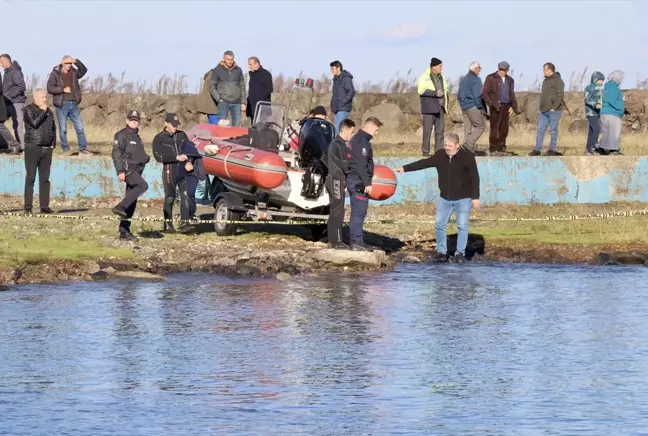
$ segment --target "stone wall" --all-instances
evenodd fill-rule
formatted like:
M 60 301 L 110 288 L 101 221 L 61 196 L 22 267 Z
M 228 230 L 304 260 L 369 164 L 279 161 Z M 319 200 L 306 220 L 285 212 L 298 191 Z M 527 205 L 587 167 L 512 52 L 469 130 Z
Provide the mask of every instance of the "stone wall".
M 162 124 L 165 111 L 178 113 L 185 126 L 206 121 L 206 117 L 197 111 L 197 95 L 190 94 L 171 96 L 146 95 L 102 94 L 85 94 L 81 103 L 82 117 L 86 125 L 114 127 L 122 125 L 127 111 L 132 108 L 140 110 L 144 118 L 142 122 L 143 128 L 150 124 L 158 129 Z M 376 116 L 385 123 L 385 130 L 397 132 L 410 133 L 416 132 L 421 125 L 419 96 L 413 93 L 393 94 L 372 94 L 364 93 L 356 95 L 351 118 L 357 121 L 371 115 Z M 624 116 L 624 130 L 644 132 L 648 124 L 648 90 L 630 90 L 625 92 L 627 98 L 626 107 L 629 113 Z M 563 119 L 563 128 L 567 128 L 571 131 L 585 131 L 587 127 L 583 104 L 584 93 L 580 92 L 566 94 L 565 102 L 572 114 L 565 113 Z M 511 125 L 534 127 L 537 120 L 539 93 L 517 93 L 521 114 L 512 118 Z M 290 117 L 296 119 L 302 117 L 309 109 L 309 99 L 304 93 L 294 97 Z M 450 101 L 450 113 L 446 120 L 447 128 L 452 129 L 461 126 L 462 116 L 454 94 Z M 329 108 L 330 94 L 314 95 L 313 106 L 320 104 Z M 290 94 L 274 94 L 273 100 L 287 105 Z

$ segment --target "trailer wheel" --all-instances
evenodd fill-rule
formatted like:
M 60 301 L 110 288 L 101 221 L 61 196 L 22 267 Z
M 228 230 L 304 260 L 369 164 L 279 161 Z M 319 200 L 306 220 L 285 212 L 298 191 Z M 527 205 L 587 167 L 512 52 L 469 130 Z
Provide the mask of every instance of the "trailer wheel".
M 215 207 L 214 219 L 218 221 L 239 221 L 242 215 L 238 212 L 231 211 L 232 206 L 228 198 L 222 197 L 217 203 Z M 218 236 L 230 236 L 235 234 L 237 229 L 237 223 L 227 223 L 221 222 L 219 223 L 214 223 L 215 231 Z

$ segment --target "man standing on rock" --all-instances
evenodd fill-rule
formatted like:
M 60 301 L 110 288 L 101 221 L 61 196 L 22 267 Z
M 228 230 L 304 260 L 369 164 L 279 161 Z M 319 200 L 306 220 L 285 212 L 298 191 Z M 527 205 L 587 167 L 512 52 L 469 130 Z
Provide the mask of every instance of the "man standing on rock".
M 562 111 L 565 107 L 563 101 L 565 84 L 561 78 L 560 73 L 555 71 L 555 67 L 553 63 L 545 63 L 543 67 L 544 79 L 540 96 L 539 111 L 540 111 L 537 126 L 537 135 L 535 148 L 528 156 L 540 156 L 542 150 L 546 129 L 549 128 L 551 137 L 549 149 L 544 156 L 563 156 L 556 150 L 557 145 L 559 125 L 562 115 Z
M 347 71 L 343 69 L 343 64 L 337 60 L 330 63 L 331 71 L 333 75 L 333 82 L 331 104 L 331 111 L 334 115 L 334 126 L 337 132 L 339 132 L 341 122 L 348 117 L 352 110 L 353 99 L 355 95 L 355 91 L 353 81 L 353 75 Z
M 119 224 L 120 239 L 131 240 L 135 239 L 130 230 L 131 224 L 130 220 L 133 216 L 136 208 L 138 198 L 148 190 L 148 183 L 141 177 L 146 164 L 150 161 L 150 157 L 146 153 L 143 141 L 139 135 L 140 112 L 132 110 L 127 113 L 127 126 L 115 134 L 112 153 L 112 158 L 119 180 L 126 183 L 126 189 L 125 196 L 121 202 L 112 209 L 113 213 L 123 218 Z
M 437 168 L 440 195 L 437 201 L 436 224 L 436 232 L 437 254 L 435 260 L 439 262 L 444 262 L 448 261 L 446 231 L 449 219 L 453 212 L 455 213 L 458 232 L 457 245 L 453 260 L 460 263 L 465 261 L 465 252 L 468 240 L 469 219 L 471 208 L 479 208 L 480 180 L 477 165 L 474 155 L 461 147 L 459 138 L 455 133 L 450 133 L 445 136 L 444 151 L 432 156 L 404 166 L 396 170 L 399 173 L 415 171 L 433 167 Z
M 162 176 L 165 198 L 163 212 L 165 221 L 163 231 L 167 233 L 176 233 L 172 223 L 173 215 L 173 206 L 179 191 L 181 198 L 181 210 L 183 209 L 182 205 L 187 203 L 183 195 L 184 191 L 178 186 L 180 181 L 180 167 L 186 165 L 189 157 L 182 153 L 181 150 L 183 143 L 190 140 L 185 132 L 179 129 L 180 122 L 178 116 L 174 113 L 167 113 L 165 119 L 165 126 L 164 130 L 155 136 L 152 143 L 153 153 L 155 160 L 163 164 L 162 172 Z
M 433 128 L 435 132 L 435 152 L 443 148 L 444 127 L 445 115 L 448 111 L 448 101 L 449 97 L 448 84 L 442 73 L 443 67 L 442 61 L 437 58 L 431 58 L 430 67 L 419 78 L 417 84 L 417 88 L 420 98 L 423 123 L 422 152 L 423 156 L 429 156 L 430 152 L 430 140 Z
M 373 251 L 364 241 L 364 233 L 363 228 L 368 209 L 368 197 L 372 191 L 372 182 L 374 171 L 373 153 L 371 141 L 379 131 L 383 124 L 377 117 L 369 117 L 358 132 L 349 141 L 350 155 L 348 166 L 347 185 L 350 197 L 351 205 L 350 230 L 351 248 L 355 251 Z
M 17 61 L 12 61 L 10 54 L 2 54 L 0 57 L 0 66 L 4 69 L 4 73 L 2 81 L 2 93 L 9 104 L 7 106 L 8 114 L 12 120 L 13 127 L 15 138 L 20 144 L 20 149 L 12 149 L 10 154 L 17 154 L 25 149 L 25 143 L 24 139 L 25 129 L 23 115 L 23 108 L 26 101 L 26 87 L 23 73 L 20 66 Z
M 476 143 L 485 130 L 484 114 L 485 110 L 482 94 L 482 83 L 479 76 L 481 69 L 479 62 L 472 62 L 469 67 L 469 72 L 461 79 L 458 94 L 458 99 L 463 115 L 463 123 L 465 135 L 464 148 L 476 155 L 482 155 L 477 150 Z
M 231 114 L 231 125 L 235 127 L 240 127 L 241 113 L 246 111 L 246 100 L 247 102 L 245 77 L 241 68 L 236 64 L 233 52 L 228 50 L 224 54 L 223 59 L 214 69 L 212 73 L 211 95 L 217 103 L 218 107 L 218 115 L 220 120 L 226 120 L 229 114 Z
M 26 172 L 24 196 L 24 207 L 25 213 L 32 214 L 33 189 L 37 172 L 39 179 L 39 203 L 41 213 L 46 214 L 54 213 L 49 207 L 50 195 L 50 185 L 49 181 L 53 150 L 56 142 L 56 126 L 53 114 L 47 104 L 47 94 L 45 90 L 39 88 L 33 92 L 33 103 L 24 107 L 24 113 L 26 125 L 25 138 L 26 147 L 24 153 Z
M 503 61 L 498 64 L 498 71 L 491 74 L 486 77 L 483 89 L 483 98 L 488 108 L 490 119 L 489 152 L 490 156 L 505 156 L 513 154 L 508 152 L 506 143 L 509 132 L 509 118 L 513 113 L 520 114 L 515 94 L 515 83 L 513 78 L 508 75 L 510 68 L 509 62 Z
M 256 57 L 250 57 L 248 61 L 249 73 L 249 88 L 246 109 L 247 107 L 246 114 L 248 118 L 248 124 L 251 128 L 256 108 L 258 102 L 271 102 L 271 96 L 273 92 L 273 78 L 270 72 L 261 66 L 259 59 Z
M 87 142 L 82 121 L 80 114 L 79 105 L 82 99 L 82 92 L 79 80 L 85 76 L 88 70 L 81 61 L 67 55 L 63 57 L 60 65 L 56 66 L 50 74 L 47 84 L 47 89 L 49 93 L 53 95 L 53 103 L 56 109 L 59 127 L 59 133 L 61 144 L 61 149 L 65 154 L 70 155 L 70 148 L 67 141 L 67 122 L 68 118 L 72 121 L 77 136 L 79 151 L 79 155 L 83 155 L 92 156 L 91 152 L 87 150 Z
M 349 143 L 355 132 L 355 123 L 350 119 L 346 119 L 341 122 L 339 132 L 337 136 L 330 145 L 328 149 L 328 158 L 327 162 L 328 174 L 326 185 L 330 199 L 330 208 L 327 231 L 328 237 L 328 247 L 335 249 L 347 249 L 348 247 L 343 243 L 342 232 L 345 212 L 344 208 L 346 184 L 346 178 L 349 171 L 348 158 L 349 160 Z

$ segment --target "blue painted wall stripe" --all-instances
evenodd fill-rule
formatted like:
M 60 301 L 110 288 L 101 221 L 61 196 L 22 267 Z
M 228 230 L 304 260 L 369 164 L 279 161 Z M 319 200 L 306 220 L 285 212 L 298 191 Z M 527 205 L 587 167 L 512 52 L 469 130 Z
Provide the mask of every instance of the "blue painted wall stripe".
M 572 157 L 532 157 L 478 158 L 478 165 L 481 178 L 481 198 L 483 204 L 509 203 L 518 204 L 540 203 L 544 204 L 565 203 L 604 203 L 612 201 L 648 201 L 648 157 L 618 156 L 576 156 Z M 54 159 L 51 172 L 52 196 L 64 198 L 118 196 L 123 194 L 123 185 L 116 177 L 110 157 L 81 158 L 76 157 Z M 378 204 L 392 204 L 406 201 L 423 202 L 435 202 L 438 196 L 436 169 L 429 169 L 399 176 L 396 194 L 391 198 Z M 0 166 L 3 176 L 0 193 L 23 196 L 25 171 L 23 158 L 4 156 L 0 160 Z M 144 199 L 163 198 L 163 188 L 161 180 L 161 164 L 152 161 L 146 168 L 144 175 L 150 187 Z M 377 158 L 376 162 L 395 168 L 416 160 L 416 158 Z M 35 191 L 39 191 L 37 179 Z

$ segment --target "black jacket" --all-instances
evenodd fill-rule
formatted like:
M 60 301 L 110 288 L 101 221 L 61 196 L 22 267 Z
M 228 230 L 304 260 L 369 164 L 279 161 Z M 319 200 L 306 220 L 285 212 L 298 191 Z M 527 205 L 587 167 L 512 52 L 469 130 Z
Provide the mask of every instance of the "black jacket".
M 7 109 L 5 99 L 2 92 L 2 90 L 0 87 L 0 123 L 4 123 L 9 118 Z
M 25 130 L 25 146 L 55 147 L 56 142 L 56 125 L 52 111 L 48 108 L 44 111 L 34 104 L 30 104 L 23 107 Z
M 12 103 L 25 103 L 26 99 L 26 86 L 23 73 L 21 68 L 17 61 L 13 61 L 10 67 L 5 70 L 4 73 L 2 82 L 3 94 L 8 101 Z
M 49 77 L 47 84 L 47 92 L 53 95 L 53 102 L 54 106 L 59 108 L 63 106 L 64 87 L 65 89 L 63 78 L 61 73 L 62 65 L 59 64 L 58 66 L 54 67 Z M 84 64 L 79 60 L 77 58 L 76 62 L 69 72 L 72 74 L 72 81 L 71 94 L 78 105 L 82 99 L 82 94 L 81 87 L 79 83 L 79 79 L 83 78 L 88 71 Z
M 254 112 L 256 108 L 257 103 L 262 101 L 269 102 L 271 101 L 271 95 L 273 91 L 273 81 L 272 74 L 261 66 L 258 70 L 249 72 L 249 86 L 246 111 L 246 115 L 250 118 L 254 116 Z
M 340 74 L 334 77 L 333 82 L 331 105 L 331 110 L 334 114 L 340 111 L 351 112 L 353 99 L 355 95 L 355 91 L 353 83 L 353 75 L 346 70 L 342 70 Z
M 363 183 L 365 187 L 371 186 L 374 172 L 373 152 L 371 143 L 370 142 L 373 137 L 361 129 L 353 136 L 349 144 L 350 152 L 350 156 L 348 164 L 348 177 L 359 180 Z
M 127 175 L 135 171 L 142 171 L 150 159 L 145 150 L 143 141 L 138 133 L 140 129 L 133 129 L 126 127 L 116 133 L 114 137 L 114 141 L 112 153 L 112 158 L 117 174 L 124 173 Z
M 456 155 L 451 157 L 446 154 L 445 150 L 440 150 L 430 157 L 414 162 L 403 167 L 405 172 L 409 172 L 434 167 L 438 170 L 438 183 L 441 197 L 446 200 L 456 200 L 468 198 L 475 199 L 479 199 L 480 192 L 479 185 L 480 181 L 476 161 L 474 156 L 470 151 L 460 148 Z
M 165 129 L 154 137 L 152 145 L 153 155 L 156 161 L 164 164 L 165 165 L 174 165 L 180 163 L 177 159 L 177 156 L 181 154 L 181 146 L 184 141 L 189 139 L 184 131 L 178 130 L 173 134 L 170 133 Z
M 328 171 L 333 177 L 346 176 L 349 171 L 349 163 L 350 151 L 346 141 L 339 136 L 337 136 L 331 143 L 328 149 L 328 156 L 327 163 Z

